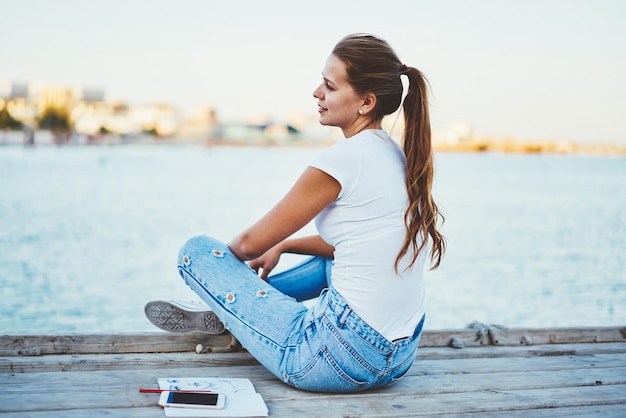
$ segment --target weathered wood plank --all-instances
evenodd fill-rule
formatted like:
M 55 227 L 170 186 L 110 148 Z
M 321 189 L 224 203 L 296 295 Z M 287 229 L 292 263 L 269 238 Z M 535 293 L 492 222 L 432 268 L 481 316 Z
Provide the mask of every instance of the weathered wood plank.
M 584 369 L 591 371 L 597 368 L 622 367 L 626 364 L 626 353 L 587 355 L 578 355 L 523 357 L 473 358 L 465 359 L 441 359 L 425 361 L 417 360 L 409 371 L 408 375 L 438 374 L 442 373 L 455 374 L 482 373 L 517 372 L 544 370 Z
M 117 370 L 130 369 L 167 369 L 189 367 L 195 367 L 200 370 L 208 368 L 227 367 L 249 365 L 258 365 L 257 361 L 245 352 L 199 355 L 194 353 L 130 354 L 103 355 L 99 354 L 67 355 L 32 357 L 16 357 L 0 358 L 0 373 L 31 373 L 35 372 Z M 626 364 L 626 351 L 617 353 L 552 356 L 536 356 L 531 354 L 527 356 L 497 357 L 441 358 L 444 356 L 418 357 L 408 374 L 413 375 L 444 373 L 459 374 L 475 372 L 522 371 L 604 367 L 618 367 Z
M 524 345 L 578 343 L 626 342 L 626 327 L 610 327 L 584 328 L 582 327 L 573 329 L 569 328 L 545 329 L 511 329 L 489 328 L 490 339 L 494 345 L 508 345 L 513 346 Z
M 165 417 L 163 411 L 158 411 L 154 406 L 142 408 L 99 408 L 81 409 L 57 410 L 53 412 L 49 411 L 42 411 L 0 412 L 0 417 L 5 418 L 70 418 L 96 418 L 100 417 L 113 418 L 158 418 Z
M 458 329 L 454 330 L 442 330 L 424 331 L 420 339 L 420 347 L 450 347 L 452 346 L 456 348 L 469 347 L 479 347 L 491 344 L 487 329 L 482 330 L 468 329 Z
M 449 359 L 513 357 L 544 356 L 581 355 L 589 355 L 607 353 L 622 353 L 626 352 L 626 343 L 604 343 L 600 344 L 553 344 L 533 346 L 489 346 L 473 347 L 462 349 L 456 349 L 445 347 L 419 347 L 417 354 L 416 359 Z
M 501 418 L 504 416 L 507 418 L 570 418 L 574 417 L 579 418 L 624 418 L 626 415 L 626 406 L 623 404 L 614 404 L 610 405 L 597 405 L 577 407 L 544 408 L 534 409 L 526 409 L 511 411 L 506 411 L 505 415 L 502 411 L 492 412 L 483 412 L 476 414 L 463 413 L 459 414 L 455 413 L 451 414 L 446 413 L 441 416 L 447 418 L 469 417 L 480 418 Z
M 241 352 L 224 353 L 198 354 L 189 352 L 183 353 L 161 353 L 105 355 L 95 354 L 69 355 L 54 355 L 34 357 L 0 357 L 0 372 L 15 373 L 58 371 L 105 370 L 143 368 L 165 368 L 183 367 L 192 363 L 198 368 L 235 365 L 252 365 L 257 363 L 248 353 Z M 553 357 L 583 364 L 598 362 L 605 358 L 605 354 L 626 358 L 626 343 L 607 343 L 605 344 L 586 344 L 560 345 L 557 350 L 552 346 L 513 347 L 496 347 L 492 346 L 478 347 L 459 350 L 448 348 L 427 348 L 418 350 L 417 358 L 412 370 L 419 370 L 426 374 L 433 366 L 448 367 L 450 371 L 459 370 L 460 364 L 485 365 L 492 368 L 517 366 L 518 367 L 532 367 L 536 363 L 545 364 L 532 358 Z M 488 362 L 477 362 L 463 363 L 464 359 L 494 359 Z M 438 359 L 441 362 L 431 362 Z M 567 360 L 570 356 L 574 360 Z M 509 360 L 516 357 L 515 361 Z
M 423 361 L 417 361 L 406 375 L 418 376 L 432 374 L 459 374 L 510 372 L 546 370 L 581 369 L 592 371 L 601 368 L 620 367 L 626 364 L 626 355 L 606 354 L 608 355 L 551 357 L 547 362 L 545 358 L 539 357 L 512 359 L 508 358 L 462 359 Z M 189 367 L 193 367 L 202 373 L 227 370 L 236 371 L 238 366 L 254 366 L 259 364 L 253 358 L 243 352 L 241 355 L 227 356 L 220 356 L 209 361 L 197 360 L 191 355 L 177 355 L 174 360 L 171 356 L 153 355 L 151 359 L 136 359 L 130 364 L 125 363 L 126 359 L 122 358 L 107 359 L 100 356 L 91 359 L 87 355 L 76 358 L 70 357 L 65 357 L 56 363 L 47 363 L 42 367 L 32 368 L 27 362 L 25 366 L 29 370 L 24 370 L 17 367 L 13 370 L 9 370 L 6 374 L 25 375 L 40 372 L 69 372 L 105 370 L 109 371 L 118 370 L 155 369 L 167 372 L 172 369 Z M 256 370 L 255 367 L 249 367 L 244 370 Z M 51 362 L 51 358 L 46 361 Z
M 0 358 L 0 372 L 9 373 L 23 373 L 53 371 L 88 371 L 145 368 L 160 368 L 165 369 L 193 364 L 195 368 L 207 368 L 221 366 L 244 365 L 254 365 L 259 363 L 246 352 L 234 352 L 232 353 L 218 353 L 198 355 L 194 353 L 174 353 L 122 354 L 115 355 L 101 354 L 66 355 L 34 357 L 12 357 Z
M 457 418 L 461 417 L 468 418 L 500 418 L 504 415 L 508 418 L 561 418 L 565 417 L 590 418 L 621 418 L 625 416 L 626 409 L 623 404 L 615 404 L 611 405 L 597 405 L 578 407 L 548 408 L 515 410 L 493 412 L 484 411 L 479 413 L 442 413 L 437 415 L 446 418 Z M 114 408 L 100 409 L 55 411 L 54 418 L 83 418 L 87 416 L 97 418 L 101 417 L 114 418 L 151 418 L 165 416 L 162 412 L 151 408 L 113 409 Z M 0 417 L 25 418 L 49 418 L 52 414 L 48 411 L 0 413 Z M 306 417 L 315 417 L 315 410 L 299 415 L 295 414 L 289 415 L 289 418 Z M 418 411 L 410 411 L 401 416 L 407 417 L 417 416 Z M 337 413 L 336 417 L 346 418 L 348 415 Z M 349 415 L 349 417 L 359 417 L 363 415 Z M 272 412 L 270 417 L 279 416 Z M 383 417 L 392 415 L 383 415 Z
M 4 356 L 19 355 L 34 356 L 50 354 L 99 353 L 111 354 L 116 353 L 172 352 L 194 351 L 199 343 L 211 350 L 217 352 L 231 351 L 241 348 L 229 333 L 214 335 L 205 333 L 195 332 L 193 333 L 162 333 L 87 335 L 63 335 L 41 336 L 36 335 L 18 336 L 0 336 L 0 355 Z
M 230 351 L 241 348 L 228 332 L 220 335 L 212 335 L 204 333 L 160 333 L 85 335 L 8 335 L 0 336 L 0 352 L 1 356 L 89 353 L 138 353 L 195 351 L 197 344 L 201 344 L 211 351 Z M 429 347 L 479 347 L 489 345 L 503 345 L 512 346 L 525 345 L 604 342 L 626 342 L 626 327 L 617 327 L 530 329 L 505 329 L 484 326 L 471 329 L 424 331 L 419 345 L 424 348 Z
M 336 395 L 314 399 L 293 399 L 288 402 L 270 400 L 266 402 L 270 411 L 270 415 L 280 416 L 359 417 L 391 417 L 430 416 L 448 414 L 465 414 L 472 413 L 481 415 L 486 412 L 499 412 L 503 417 L 510 411 L 526 411 L 547 408 L 557 408 L 600 405 L 625 405 L 623 394 L 626 386 L 596 386 L 588 387 L 527 390 L 515 391 L 494 391 L 477 396 L 480 392 L 450 393 L 426 396 L 414 395 L 400 395 L 385 399 L 372 395 L 368 397 Z

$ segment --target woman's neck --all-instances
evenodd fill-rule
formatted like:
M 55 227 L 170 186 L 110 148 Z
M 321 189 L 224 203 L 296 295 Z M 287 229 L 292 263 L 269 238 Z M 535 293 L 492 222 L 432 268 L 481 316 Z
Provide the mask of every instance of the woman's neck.
M 374 130 L 378 130 L 382 129 L 382 121 L 375 121 L 364 119 L 361 121 L 357 121 L 357 123 L 353 125 L 350 129 L 343 129 L 343 133 L 345 138 L 350 138 L 363 131 L 372 129 Z

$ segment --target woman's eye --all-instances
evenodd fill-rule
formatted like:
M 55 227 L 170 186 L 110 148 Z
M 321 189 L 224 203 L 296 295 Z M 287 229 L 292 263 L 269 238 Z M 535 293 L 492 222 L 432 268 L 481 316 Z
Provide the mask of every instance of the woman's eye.
M 329 90 L 334 90 L 334 89 L 329 83 L 325 83 L 326 88 Z

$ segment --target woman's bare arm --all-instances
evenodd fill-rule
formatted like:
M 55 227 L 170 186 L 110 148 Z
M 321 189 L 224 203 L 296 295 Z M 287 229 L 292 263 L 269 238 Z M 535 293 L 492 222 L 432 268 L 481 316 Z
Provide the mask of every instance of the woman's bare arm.
M 240 260 L 247 261 L 256 259 L 306 225 L 329 204 L 336 199 L 341 189 L 339 182 L 325 172 L 309 166 L 296 182 L 290 191 L 265 215 L 258 221 L 233 239 L 229 245 L 230 249 Z M 304 247 L 328 254 L 330 249 L 320 245 L 321 237 L 318 241 L 307 241 L 293 242 L 289 245 L 294 245 L 294 251 L 303 251 Z

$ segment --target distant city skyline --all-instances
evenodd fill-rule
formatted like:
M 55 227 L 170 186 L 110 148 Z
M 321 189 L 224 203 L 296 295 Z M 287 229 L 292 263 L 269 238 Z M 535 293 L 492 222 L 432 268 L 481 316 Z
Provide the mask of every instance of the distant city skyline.
M 324 62 L 337 40 L 352 32 L 371 32 L 388 40 L 405 64 L 420 68 L 430 80 L 432 91 L 431 114 L 434 128 L 456 123 L 470 123 L 478 133 L 533 139 L 562 139 L 580 142 L 601 142 L 626 143 L 626 124 L 622 121 L 626 103 L 626 25 L 621 24 L 626 12 L 626 2 L 615 0 L 583 1 L 442 0 L 437 2 L 380 0 L 340 1 L 322 0 L 311 3 L 280 1 L 217 2 L 192 0 L 176 2 L 138 0 L 101 2 L 28 0 L 0 0 L 0 13 L 6 39 L 0 46 L 0 81 L 40 82 L 52 85 L 79 85 L 104 92 L 105 100 L 117 100 L 136 105 L 162 102 L 171 104 L 188 113 L 201 106 L 212 106 L 223 120 L 241 120 L 261 114 L 283 122 L 293 115 L 316 115 L 316 101 L 311 94 L 319 82 Z

